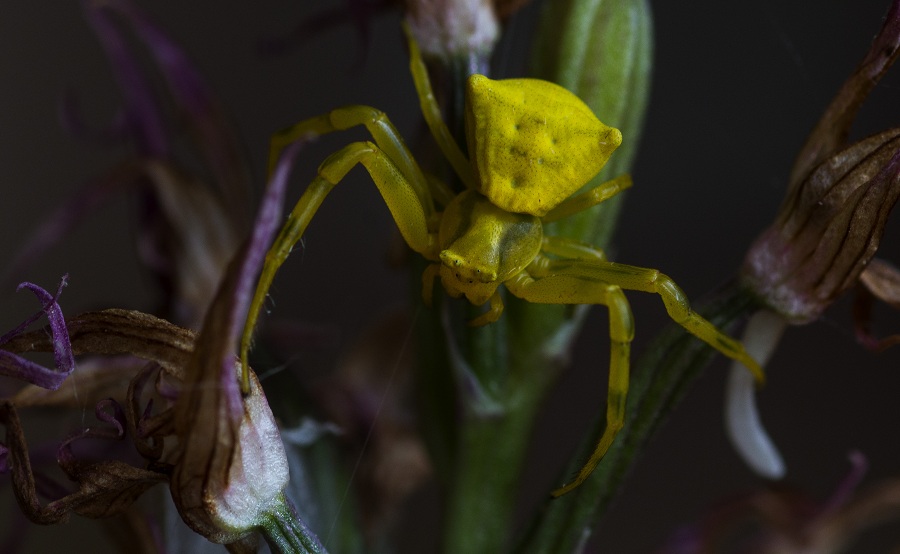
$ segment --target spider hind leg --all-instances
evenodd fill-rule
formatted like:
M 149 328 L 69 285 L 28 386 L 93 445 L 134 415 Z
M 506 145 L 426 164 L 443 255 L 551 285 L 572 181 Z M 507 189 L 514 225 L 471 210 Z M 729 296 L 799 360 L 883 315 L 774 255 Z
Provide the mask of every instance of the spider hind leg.
M 623 290 L 636 290 L 658 294 L 671 318 L 689 332 L 726 356 L 745 365 L 761 384 L 765 376 L 760 366 L 746 351 L 741 343 L 725 334 L 704 318 L 692 310 L 686 296 L 672 279 L 656 270 L 609 262 L 588 250 L 584 251 L 575 243 L 557 240 L 545 243 L 545 251 L 556 254 L 567 254 L 576 256 L 568 259 L 552 260 L 541 254 L 527 269 L 505 283 L 511 293 L 529 302 L 559 304 L 601 304 L 609 307 L 611 352 L 606 428 L 588 460 L 572 482 L 552 492 L 554 498 L 569 492 L 585 481 L 606 453 L 624 422 L 629 370 L 629 346 L 634 334 L 633 318 Z
M 524 271 L 505 284 L 512 294 L 532 303 L 571 304 L 601 304 L 607 306 L 609 313 L 610 354 L 609 377 L 607 396 L 606 427 L 588 459 L 571 482 L 553 491 L 551 496 L 558 497 L 575 489 L 589 477 L 605 454 L 624 425 L 625 407 L 629 386 L 630 364 L 630 345 L 634 335 L 634 322 L 630 306 L 621 288 L 615 285 L 586 280 L 575 276 L 561 275 L 549 275 L 542 277 L 533 277 Z

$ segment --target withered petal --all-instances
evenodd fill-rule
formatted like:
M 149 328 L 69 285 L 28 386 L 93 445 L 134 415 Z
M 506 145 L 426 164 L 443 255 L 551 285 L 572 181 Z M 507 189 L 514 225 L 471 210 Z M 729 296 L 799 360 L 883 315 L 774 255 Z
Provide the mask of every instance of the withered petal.
M 132 504 L 136 498 L 150 487 L 167 479 L 165 474 L 133 467 L 120 461 L 91 463 L 69 468 L 71 477 L 78 483 L 78 491 L 42 506 L 36 492 L 35 479 L 30 463 L 27 446 L 19 419 L 14 407 L 9 401 L 0 401 L 0 421 L 6 428 L 6 443 L 15 496 L 23 513 L 32 521 L 39 524 L 52 524 L 66 521 L 71 511 L 87 517 L 106 517 L 120 512 Z
M 121 398 L 131 379 L 146 362 L 130 356 L 118 356 L 110 358 L 95 358 L 79 360 L 77 374 L 77 386 L 69 386 L 68 382 L 56 390 L 49 390 L 33 385 L 27 385 L 18 390 L 10 399 L 18 408 L 39 407 L 80 408 L 85 405 L 94 404 L 104 398 L 111 397 Z
M 169 374 L 180 378 L 194 347 L 195 333 L 167 321 L 139 311 L 115 309 L 84 313 L 66 320 L 74 355 L 96 354 L 105 355 L 118 355 L 127 354 L 160 364 Z M 43 330 L 23 334 L 2 345 L 3 350 L 17 353 L 51 351 L 52 343 Z
M 895 309 L 900 309 L 900 268 L 884 260 L 877 258 L 873 258 L 860 276 L 859 282 L 863 286 L 879 300 L 886 303 Z
M 151 227 L 142 232 L 144 244 L 155 244 L 161 258 L 160 266 L 155 269 L 165 274 L 171 288 L 174 316 L 179 323 L 194 327 L 199 326 L 225 271 L 227 265 L 238 248 L 241 227 L 229 213 L 219 196 L 207 186 L 169 164 L 150 161 L 144 164 L 146 177 L 153 190 L 160 211 L 166 222 L 167 230 L 162 237 L 158 236 L 159 230 Z
M 827 108 L 801 150 L 792 169 L 789 184 L 789 191 L 798 186 L 813 168 L 817 166 L 846 143 L 848 133 L 861 105 L 878 82 L 895 61 L 900 51 L 900 2 L 895 0 L 887 13 L 882 27 L 867 53 L 854 72 L 845 82 L 840 90 Z
M 136 449 L 145 459 L 159 460 L 163 453 L 164 443 L 164 437 L 173 432 L 172 410 L 168 409 L 156 415 L 151 415 L 152 399 L 142 412 L 141 405 L 144 388 L 150 380 L 157 375 L 158 364 L 151 364 L 144 367 L 130 382 L 126 396 L 126 405 L 127 421 Z
M 85 2 L 85 17 L 93 29 L 108 57 L 126 104 L 125 111 L 128 124 L 140 155 L 158 158 L 165 158 L 169 149 L 168 133 L 166 129 L 159 104 L 153 92 L 153 88 L 141 69 L 137 59 L 132 53 L 120 31 L 107 10 L 95 8 L 101 3 Z
M 168 478 L 165 474 L 138 468 L 119 461 L 106 461 L 86 464 L 75 473 L 79 487 L 78 491 L 67 497 L 50 504 L 54 505 L 59 504 L 82 516 L 92 518 L 104 518 L 120 513 L 127 509 L 147 490 L 157 484 L 165 482 Z
M 212 541 L 226 543 L 238 540 L 260 524 L 262 515 L 279 499 L 288 479 L 288 465 L 277 426 L 255 374 L 250 373 L 250 392 L 244 397 L 239 387 L 241 366 L 236 356 L 238 344 L 265 254 L 282 219 L 283 200 L 290 169 L 301 144 L 294 144 L 286 150 L 273 175 L 262 201 L 251 237 L 232 263 L 207 314 L 185 373 L 184 388 L 175 405 L 175 428 L 179 441 L 179 449 L 171 482 L 172 497 L 182 517 L 191 528 Z
M 99 10 L 112 10 L 123 16 L 132 26 L 157 64 L 168 85 L 181 119 L 191 127 L 193 143 L 203 158 L 215 184 L 229 208 L 232 222 L 242 234 L 250 221 L 246 209 L 250 185 L 250 175 L 233 127 L 224 114 L 221 106 L 181 48 L 173 41 L 141 10 L 131 2 L 123 0 L 109 0 L 97 5 Z
M 885 261 L 874 257 L 865 270 L 860 274 L 859 283 L 853 307 L 854 322 L 858 341 L 868 349 L 879 352 L 900 343 L 900 333 L 878 338 L 872 330 L 872 311 L 875 299 L 880 300 L 895 309 L 900 309 L 900 269 Z
M 775 223 L 759 237 L 748 252 L 742 272 L 744 280 L 774 310 L 795 324 L 813 320 L 840 295 L 853 285 L 876 252 L 889 215 L 900 196 L 900 129 L 892 129 L 854 144 L 826 160 L 809 175 L 787 200 Z

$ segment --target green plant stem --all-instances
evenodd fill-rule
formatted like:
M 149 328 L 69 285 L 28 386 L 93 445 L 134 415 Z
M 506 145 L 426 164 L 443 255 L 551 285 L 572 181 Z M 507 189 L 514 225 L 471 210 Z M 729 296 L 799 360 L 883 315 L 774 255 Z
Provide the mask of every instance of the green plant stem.
M 519 478 L 525 460 L 533 423 L 545 394 L 559 371 L 558 361 L 546 353 L 545 342 L 564 321 L 565 309 L 558 306 L 537 306 L 509 299 L 505 319 L 490 326 L 473 330 L 468 334 L 472 376 L 494 404 L 485 405 L 482 397 L 468 397 L 460 425 L 460 441 L 452 488 L 448 490 L 447 523 L 443 552 L 494 553 L 507 549 L 510 536 L 511 521 L 521 484 Z
M 517 553 L 566 553 L 579 552 L 591 530 L 618 493 L 633 462 L 669 412 L 674 409 L 692 382 L 705 368 L 715 353 L 711 348 L 677 326 L 671 325 L 655 339 L 635 366 L 630 387 L 625 426 L 600 464 L 588 480 L 572 493 L 548 502 L 517 547 Z M 731 285 L 722 291 L 700 311 L 716 326 L 726 329 L 759 308 L 756 299 L 738 285 Z M 605 425 L 605 419 L 601 416 L 583 441 L 583 455 L 591 448 Z M 575 464 L 566 471 L 578 469 Z M 583 460 L 581 454 L 573 460 Z
M 272 511 L 267 514 L 267 518 L 261 523 L 261 531 L 263 535 L 273 552 L 301 554 L 326 554 L 326 550 L 318 540 L 315 535 L 296 514 L 285 497 L 282 495 Z

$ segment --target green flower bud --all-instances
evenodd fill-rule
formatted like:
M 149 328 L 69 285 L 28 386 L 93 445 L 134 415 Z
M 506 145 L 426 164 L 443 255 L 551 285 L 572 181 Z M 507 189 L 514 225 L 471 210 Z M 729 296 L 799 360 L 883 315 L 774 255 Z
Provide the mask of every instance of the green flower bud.
M 622 144 L 601 172 L 581 190 L 586 190 L 629 171 L 636 152 L 649 94 L 652 59 L 652 20 L 650 7 L 645 0 L 606 0 L 600 1 L 559 0 L 546 3 L 534 47 L 533 66 L 534 76 L 560 84 L 581 98 L 604 123 L 621 130 L 623 138 Z M 622 194 L 602 203 L 587 211 L 557 223 L 555 233 L 602 247 L 606 245 L 613 232 Z

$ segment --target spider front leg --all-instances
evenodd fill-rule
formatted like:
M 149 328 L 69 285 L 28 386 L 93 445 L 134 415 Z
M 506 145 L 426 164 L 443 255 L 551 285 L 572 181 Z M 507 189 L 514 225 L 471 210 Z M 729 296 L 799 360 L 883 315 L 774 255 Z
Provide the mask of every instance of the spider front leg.
M 552 242 L 546 251 L 556 253 L 567 251 L 578 256 L 574 259 L 553 260 L 541 255 L 524 271 L 505 283 L 511 293 L 529 302 L 560 304 L 602 304 L 608 306 L 610 314 L 610 335 L 612 340 L 606 428 L 589 459 L 572 482 L 552 492 L 555 497 L 569 492 L 581 484 L 592 472 L 608 450 L 624 421 L 624 404 L 628 389 L 629 358 L 628 349 L 633 332 L 633 322 L 630 309 L 621 289 L 637 290 L 659 294 L 671 318 L 687 330 L 723 354 L 744 364 L 761 383 L 765 376 L 757 362 L 750 357 L 741 343 L 729 337 L 692 310 L 683 292 L 669 277 L 655 270 L 605 261 L 596 256 L 579 255 L 573 244 L 566 242 Z
M 505 284 L 512 294 L 532 303 L 559 304 L 600 304 L 608 306 L 609 315 L 610 353 L 609 380 L 607 396 L 606 426 L 592 453 L 573 481 L 553 491 L 551 496 L 558 497 L 571 491 L 583 483 L 593 471 L 606 453 L 624 424 L 625 414 L 625 404 L 629 387 L 630 345 L 634 335 L 634 323 L 630 306 L 621 288 L 610 284 L 582 279 L 574 276 L 560 275 L 550 275 L 536 278 L 524 270 Z M 546 258 L 540 257 L 538 263 Z
M 247 360 L 253 333 L 260 310 L 276 273 L 295 245 L 301 238 L 311 220 L 328 194 L 357 163 L 363 165 L 373 179 L 404 239 L 410 248 L 429 259 L 437 259 L 437 243 L 436 234 L 428 229 L 428 221 L 433 212 L 429 190 L 412 184 L 416 178 L 403 171 L 390 155 L 371 142 L 355 142 L 343 148 L 325 160 L 319 168 L 318 175 L 307 188 L 293 209 L 281 231 L 267 253 L 265 262 L 249 312 L 241 341 L 242 387 L 248 384 Z
M 406 182 L 416 193 L 428 218 L 434 213 L 434 205 L 428 182 L 399 133 L 382 110 L 362 105 L 353 105 L 335 109 L 326 114 L 305 120 L 274 134 L 270 140 L 268 167 L 270 173 L 273 171 L 282 151 L 288 146 L 298 140 L 312 138 L 362 125 L 366 127 L 378 147 L 405 177 Z
M 692 310 L 685 294 L 672 279 L 657 270 L 604 261 L 560 260 L 546 264 L 545 269 L 548 275 L 574 277 L 597 283 L 612 284 L 624 289 L 655 293 L 660 296 L 670 317 L 688 331 L 724 355 L 743 364 L 754 376 L 761 385 L 765 379 L 763 370 L 759 365 L 746 351 L 741 343 L 725 334 L 711 323 Z

